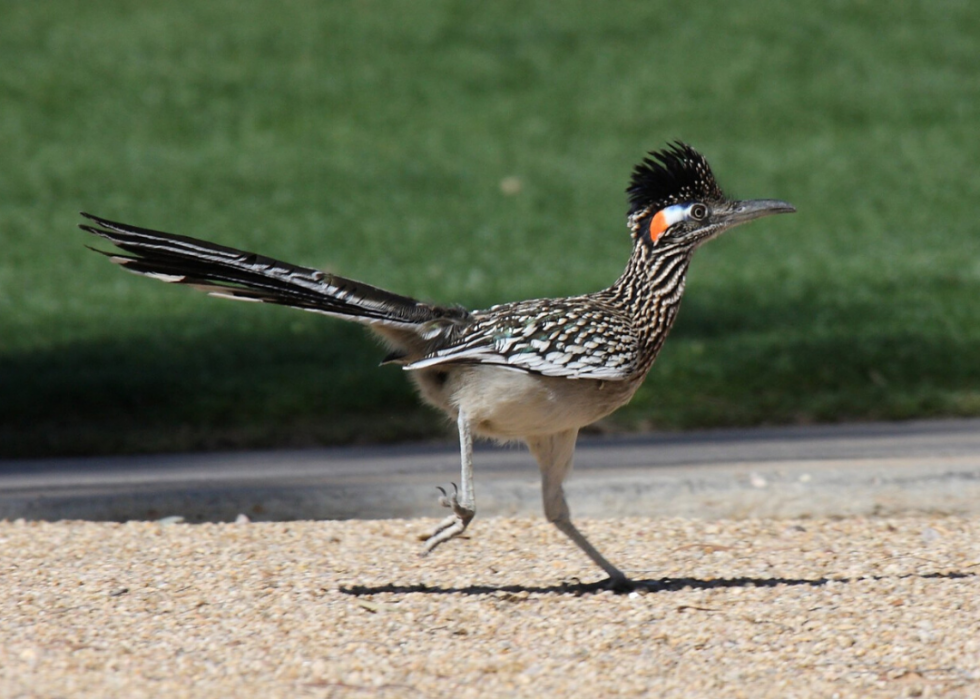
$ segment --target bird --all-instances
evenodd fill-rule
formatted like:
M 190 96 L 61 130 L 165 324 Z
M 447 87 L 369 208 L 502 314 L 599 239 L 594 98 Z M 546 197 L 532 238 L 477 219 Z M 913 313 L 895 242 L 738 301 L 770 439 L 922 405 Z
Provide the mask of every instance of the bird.
M 201 290 L 215 297 L 277 304 L 360 323 L 381 338 L 390 351 L 381 364 L 398 364 L 407 372 L 423 400 L 455 421 L 459 436 L 461 467 L 460 483 L 450 494 L 442 487 L 439 502 L 451 511 L 425 540 L 421 556 L 465 532 L 476 514 L 473 460 L 473 438 L 524 442 L 540 468 L 544 516 L 609 577 L 599 583 L 613 590 L 631 589 L 632 580 L 604 557 L 573 523 L 562 484 L 571 471 L 578 430 L 610 414 L 630 400 L 653 365 L 677 317 L 692 256 L 700 246 L 736 226 L 766 216 L 796 211 L 790 203 L 774 199 L 738 200 L 724 195 L 705 157 L 686 142 L 675 141 L 649 153 L 633 168 L 627 189 L 627 223 L 633 247 L 622 275 L 606 289 L 576 296 L 508 302 L 472 312 L 460 306 L 432 304 L 351 279 L 194 238 L 141 228 L 82 213 L 93 224 L 81 223 L 80 229 L 110 241 L 118 250 L 94 249 L 132 273 Z

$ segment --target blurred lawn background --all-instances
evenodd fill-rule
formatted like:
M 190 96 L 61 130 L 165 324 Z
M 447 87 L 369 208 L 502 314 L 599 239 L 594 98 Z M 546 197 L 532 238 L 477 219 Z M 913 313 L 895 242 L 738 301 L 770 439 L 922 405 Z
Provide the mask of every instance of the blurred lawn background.
M 383 352 L 356 326 L 286 309 L 230 303 L 127 275 L 84 248 L 78 211 L 210 240 L 337 272 L 424 299 L 478 307 L 521 298 L 579 293 L 604 287 L 618 276 L 629 253 L 624 189 L 632 166 L 649 150 L 680 137 L 706 153 L 723 185 L 733 196 L 785 198 L 800 213 L 755 223 L 708 245 L 695 257 L 681 318 L 642 391 L 602 429 L 676 428 L 980 414 L 980 5 L 972 0 L 793 3 L 759 0 L 693 3 L 639 2 L 324 2 L 317 0 L 155 2 L 50 0 L 4 4 L 0 12 L 0 376 L 0 457 L 254 447 L 423 438 L 447 434 L 442 418 L 418 404 L 398 367 L 376 368 Z

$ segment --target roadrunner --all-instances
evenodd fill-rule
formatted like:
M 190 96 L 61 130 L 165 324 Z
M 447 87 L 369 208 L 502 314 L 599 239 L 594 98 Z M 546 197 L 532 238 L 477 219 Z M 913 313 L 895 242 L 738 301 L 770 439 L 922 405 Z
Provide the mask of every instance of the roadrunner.
M 692 255 L 699 246 L 735 226 L 767 215 L 794 212 L 792 205 L 778 200 L 731 200 L 722 193 L 704 157 L 688 145 L 678 142 L 651 154 L 635 167 L 627 192 L 629 203 L 627 222 L 634 245 L 624 273 L 607 289 L 581 296 L 512 302 L 472 312 L 459 307 L 432 305 L 353 280 L 204 241 L 130 226 L 83 214 L 97 225 L 81 225 L 82 229 L 112 242 L 127 254 L 99 251 L 131 272 L 171 283 L 185 284 L 219 297 L 279 304 L 362 323 L 379 335 L 392 350 L 383 362 L 400 364 L 409 373 L 423 399 L 457 421 L 461 455 L 461 482 L 451 495 L 443 491 L 442 504 L 452 510 L 425 542 L 423 555 L 464 532 L 475 515 L 472 452 L 473 436 L 524 441 L 541 467 L 544 515 L 610 576 L 607 584 L 616 589 L 629 586 L 628 577 L 604 557 L 572 523 L 562 484 L 571 469 L 578 430 L 628 403 L 658 355 L 678 312 Z

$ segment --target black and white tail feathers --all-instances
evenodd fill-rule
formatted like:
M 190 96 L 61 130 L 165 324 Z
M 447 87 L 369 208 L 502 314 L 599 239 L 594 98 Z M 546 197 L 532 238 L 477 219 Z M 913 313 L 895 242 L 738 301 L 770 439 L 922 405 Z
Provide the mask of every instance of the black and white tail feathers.
M 470 314 L 462 308 L 431 305 L 366 284 L 309 268 L 301 267 L 270 258 L 188 237 L 155 231 L 110 221 L 88 214 L 81 214 L 98 225 L 81 224 L 80 228 L 110 241 L 129 255 L 97 250 L 129 271 L 170 283 L 186 284 L 215 296 L 240 300 L 273 303 L 366 323 L 390 340 L 396 335 L 417 335 L 426 345 L 453 327 L 467 324 Z

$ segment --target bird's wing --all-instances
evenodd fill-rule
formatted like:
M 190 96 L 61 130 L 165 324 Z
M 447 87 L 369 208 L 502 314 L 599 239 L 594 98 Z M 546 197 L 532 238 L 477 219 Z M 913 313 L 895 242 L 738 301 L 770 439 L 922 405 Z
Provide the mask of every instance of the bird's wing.
M 614 309 L 569 299 L 522 302 L 495 307 L 473 314 L 475 322 L 463 331 L 452 346 L 441 348 L 427 357 L 406 365 L 406 369 L 418 369 L 448 363 L 468 363 L 491 364 L 543 375 L 578 379 L 623 380 L 632 374 L 638 357 L 638 339 L 628 318 Z

